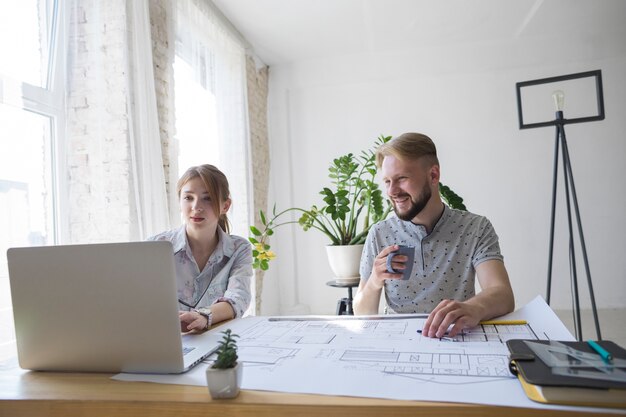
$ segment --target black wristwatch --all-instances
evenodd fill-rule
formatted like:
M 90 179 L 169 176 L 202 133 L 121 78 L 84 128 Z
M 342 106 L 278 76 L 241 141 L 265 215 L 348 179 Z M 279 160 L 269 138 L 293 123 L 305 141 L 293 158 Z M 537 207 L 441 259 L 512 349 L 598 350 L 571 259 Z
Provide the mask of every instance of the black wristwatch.
M 199 308 L 195 309 L 196 312 L 203 316 L 207 319 L 207 324 L 204 330 L 208 330 L 212 325 L 212 311 L 210 307 L 201 307 L 203 308 Z

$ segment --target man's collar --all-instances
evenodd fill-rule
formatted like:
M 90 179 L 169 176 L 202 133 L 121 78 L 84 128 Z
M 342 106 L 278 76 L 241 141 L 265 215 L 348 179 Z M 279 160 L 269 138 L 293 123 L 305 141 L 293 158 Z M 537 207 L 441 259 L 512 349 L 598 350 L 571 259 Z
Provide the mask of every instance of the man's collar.
M 431 230 L 429 232 L 428 227 L 428 226 L 422 223 L 417 223 L 412 220 L 410 221 L 409 222 L 416 226 L 420 226 L 424 227 L 427 231 L 428 234 L 432 233 L 437 227 L 437 226 L 441 220 L 448 209 L 445 203 L 441 202 L 443 207 L 439 215 L 434 222 Z
M 436 229 L 444 222 L 445 217 L 447 217 L 449 213 L 449 208 L 445 203 L 443 205 L 443 209 L 439 217 L 436 221 L 430 233 L 431 233 Z

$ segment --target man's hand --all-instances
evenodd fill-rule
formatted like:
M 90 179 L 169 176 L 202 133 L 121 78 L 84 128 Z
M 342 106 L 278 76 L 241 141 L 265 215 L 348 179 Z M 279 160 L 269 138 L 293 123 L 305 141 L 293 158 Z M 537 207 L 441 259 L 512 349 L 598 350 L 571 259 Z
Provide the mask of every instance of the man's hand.
M 402 279 L 403 273 L 389 273 L 387 270 L 387 258 L 390 253 L 399 250 L 399 245 L 394 245 L 385 248 L 378 254 L 374 260 L 372 267 L 372 271 L 367 281 L 361 280 L 358 290 L 353 302 L 354 311 L 356 315 L 377 314 L 382 290 L 386 279 Z M 405 263 L 409 257 L 402 255 L 398 255 L 393 257 L 392 267 L 397 270 L 403 270 L 406 268 Z
M 461 330 L 477 326 L 481 320 L 485 320 L 505 314 L 514 310 L 515 303 L 507 272 L 502 261 L 498 260 L 488 260 L 480 264 L 475 268 L 482 291 L 468 300 L 463 302 L 451 300 L 445 300 L 439 303 L 429 316 L 422 331 L 422 335 L 430 337 L 443 337 L 450 326 L 454 326 L 448 331 L 448 336 L 452 337 L 458 334 Z
M 185 333 L 190 332 L 200 332 L 206 329 L 207 322 L 207 318 L 197 312 L 193 311 L 179 311 L 179 316 L 181 327 L 181 332 Z
M 452 300 L 442 300 L 429 315 L 422 330 L 422 335 L 429 337 L 435 337 L 440 338 L 446 336 L 453 337 L 464 329 L 477 326 L 482 318 L 483 313 L 480 308 L 467 302 L 463 302 Z M 448 329 L 453 324 L 453 328 Z
M 372 272 L 368 281 L 372 285 L 377 289 L 382 289 L 385 279 L 402 279 L 403 275 L 402 272 L 398 273 L 390 273 L 387 269 L 387 258 L 389 254 L 398 250 L 400 246 L 396 245 L 392 245 L 385 248 L 378 254 L 373 263 Z M 391 264 L 394 270 L 402 271 L 407 268 L 405 262 L 408 261 L 408 257 L 404 255 L 398 255 L 393 257 Z

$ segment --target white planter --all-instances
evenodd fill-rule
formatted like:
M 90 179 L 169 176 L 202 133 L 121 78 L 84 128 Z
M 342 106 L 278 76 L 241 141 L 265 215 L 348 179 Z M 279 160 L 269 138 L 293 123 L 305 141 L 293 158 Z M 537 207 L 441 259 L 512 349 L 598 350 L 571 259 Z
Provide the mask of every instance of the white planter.
M 214 369 L 209 366 L 206 371 L 206 376 L 208 388 L 212 398 L 214 399 L 225 398 L 234 398 L 239 394 L 241 383 L 243 368 L 243 364 L 239 362 L 234 368 L 224 369 Z
M 329 263 L 332 270 L 337 280 L 339 281 L 358 280 L 360 275 L 359 270 L 360 260 L 364 245 L 360 244 L 358 245 L 326 246 Z

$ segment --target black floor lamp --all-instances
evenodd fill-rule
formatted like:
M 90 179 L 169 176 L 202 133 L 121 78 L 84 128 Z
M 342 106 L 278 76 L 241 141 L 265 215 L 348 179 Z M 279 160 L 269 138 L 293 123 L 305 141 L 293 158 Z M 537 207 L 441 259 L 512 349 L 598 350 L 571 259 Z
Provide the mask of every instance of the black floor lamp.
M 554 156 L 550 235 L 548 261 L 547 292 L 546 302 L 550 304 L 554 239 L 559 152 L 561 152 L 563 164 L 563 183 L 564 183 L 569 233 L 569 259 L 575 331 L 577 340 L 582 341 L 582 335 L 577 271 L 574 242 L 574 232 L 572 218 L 572 204 L 573 206 L 589 291 L 597 339 L 602 340 L 588 259 L 569 153 L 565 132 L 565 124 L 604 120 L 604 109 L 601 74 L 600 70 L 592 71 L 534 80 L 516 83 L 519 124 L 520 129 L 524 129 L 549 126 L 555 126 L 556 132 Z M 573 98 L 573 106 L 576 117 L 565 119 L 563 111 L 564 98 L 567 94 L 568 101 Z M 546 103 L 551 95 L 554 100 L 556 114 L 554 120 L 545 117 L 548 113 Z M 589 96 L 595 91 L 595 100 Z

